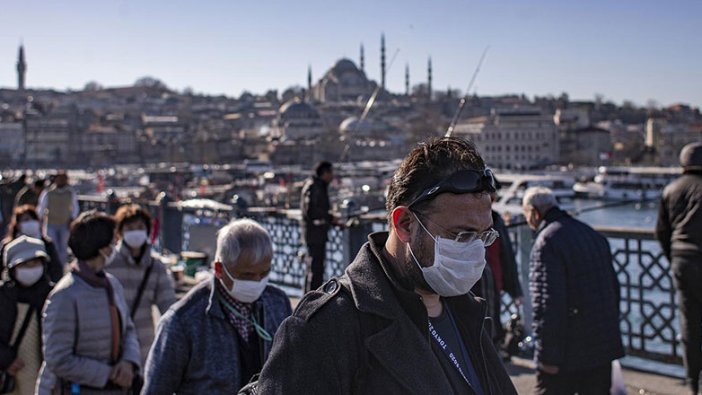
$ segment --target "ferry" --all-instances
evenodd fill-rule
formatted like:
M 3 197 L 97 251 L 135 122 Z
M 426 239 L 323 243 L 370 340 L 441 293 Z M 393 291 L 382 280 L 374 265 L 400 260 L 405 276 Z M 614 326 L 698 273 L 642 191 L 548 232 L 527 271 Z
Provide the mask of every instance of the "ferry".
M 666 185 L 683 173 L 681 167 L 611 167 L 603 166 L 598 168 L 598 172 L 593 181 L 577 182 L 573 187 L 576 196 L 593 199 L 614 200 L 651 200 L 658 199 Z
M 523 215 L 522 200 L 527 189 L 531 187 L 538 186 L 546 187 L 552 190 L 561 208 L 568 209 L 573 208 L 576 195 L 573 189 L 575 182 L 575 177 L 561 174 L 531 175 L 525 175 L 502 174 L 497 176 L 498 179 L 503 186 L 508 185 L 508 188 L 503 188 L 501 192 L 498 192 L 498 200 L 493 204 L 493 208 L 498 212 L 504 215 L 506 214 L 513 218 Z

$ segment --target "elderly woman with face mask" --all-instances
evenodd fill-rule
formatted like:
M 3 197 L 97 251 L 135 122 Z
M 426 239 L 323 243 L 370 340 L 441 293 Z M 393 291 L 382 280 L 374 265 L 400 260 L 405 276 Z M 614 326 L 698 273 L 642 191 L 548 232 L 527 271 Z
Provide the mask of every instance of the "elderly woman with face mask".
M 283 291 L 267 284 L 273 255 L 271 238 L 262 226 L 251 220 L 245 219 L 233 221 L 218 232 L 213 278 L 198 285 L 168 311 L 160 322 L 156 337 L 146 364 L 144 394 L 235 394 L 255 374 L 259 372 L 270 351 L 272 339 L 282 321 L 291 314 L 291 306 L 288 298 Z
M 133 387 L 134 377 L 139 371 L 141 363 L 138 340 L 119 281 L 102 269 L 116 252 L 114 236 L 115 221 L 104 213 L 92 211 L 81 214 L 71 225 L 68 244 L 77 260 L 70 265 L 70 272 L 61 279 L 49 296 L 44 307 L 42 332 L 45 358 L 38 385 L 38 394 L 62 393 L 99 394 L 122 394 Z
M 2 242 L 2 247 L 0 247 L 0 257 L 6 245 L 22 235 L 41 240 L 44 244 L 45 250 L 48 256 L 46 264 L 46 272 L 52 282 L 56 282 L 64 275 L 63 266 L 60 260 L 55 244 L 44 233 L 37 213 L 34 206 L 27 205 L 16 206 L 14 210 L 8 226 L 7 236 Z
M 114 257 L 108 264 L 105 270 L 119 280 L 124 288 L 125 299 L 130 309 L 130 314 L 136 328 L 140 344 L 142 361 L 145 361 L 154 338 L 154 319 L 152 315 L 152 306 L 156 306 L 161 314 L 165 313 L 176 300 L 174 288 L 171 278 L 168 274 L 167 267 L 158 254 L 154 253 L 148 240 L 151 226 L 151 216 L 145 209 L 135 204 L 129 204 L 119 208 L 115 214 L 117 235 L 120 239 L 117 245 L 117 251 Z
M 41 347 L 40 318 L 42 307 L 53 285 L 45 272 L 48 259 L 44 244 L 41 240 L 21 235 L 6 245 L 3 258 L 6 268 L 6 280 L 0 287 L 0 349 L 0 393 L 25 394 L 34 394 L 35 385 L 42 361 Z

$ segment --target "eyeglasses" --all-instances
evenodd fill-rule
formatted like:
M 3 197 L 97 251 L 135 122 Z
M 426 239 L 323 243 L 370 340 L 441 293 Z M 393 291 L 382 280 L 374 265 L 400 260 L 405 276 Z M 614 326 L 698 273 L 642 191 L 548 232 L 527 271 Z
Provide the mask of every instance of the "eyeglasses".
M 499 232 L 495 229 L 491 228 L 482 232 L 470 231 L 463 231 L 456 233 L 449 231 L 444 227 L 431 220 L 425 216 L 422 216 L 424 220 L 432 224 L 441 229 L 455 241 L 462 243 L 469 243 L 479 238 L 483 243 L 485 247 L 492 245 L 496 241 L 499 236 Z M 424 227 L 423 223 L 421 226 Z
M 410 208 L 420 203 L 433 199 L 439 194 L 447 192 L 459 194 L 482 192 L 496 192 L 496 181 L 493 173 L 491 169 L 487 168 L 481 171 L 477 170 L 464 170 L 458 171 L 440 181 L 436 184 L 426 189 L 407 206 Z

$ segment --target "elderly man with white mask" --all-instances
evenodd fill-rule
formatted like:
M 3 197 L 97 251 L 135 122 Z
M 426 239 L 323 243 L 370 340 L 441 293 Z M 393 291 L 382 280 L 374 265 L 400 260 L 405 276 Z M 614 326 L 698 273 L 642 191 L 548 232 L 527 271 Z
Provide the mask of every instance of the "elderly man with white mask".
M 273 253 L 270 236 L 262 226 L 251 220 L 243 219 L 234 221 L 218 232 L 213 278 L 196 286 L 181 300 L 170 308 L 159 324 L 155 340 L 147 360 L 143 394 L 233 394 L 249 381 L 252 376 L 260 371 L 270 351 L 272 338 L 282 321 L 291 314 L 290 302 L 284 292 L 268 283 Z

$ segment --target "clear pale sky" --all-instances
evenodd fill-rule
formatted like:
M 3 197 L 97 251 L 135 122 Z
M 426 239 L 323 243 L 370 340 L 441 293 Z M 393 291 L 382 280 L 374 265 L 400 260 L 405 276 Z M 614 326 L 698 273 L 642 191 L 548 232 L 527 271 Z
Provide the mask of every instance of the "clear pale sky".
M 338 1 L 328 0 L 116 1 L 66 1 L 5 0 L 0 3 L 0 87 L 16 87 L 16 62 L 19 43 L 24 42 L 28 64 L 27 85 L 33 88 L 80 89 L 90 80 L 109 86 L 129 85 L 141 76 L 154 76 L 176 90 L 191 87 L 198 93 L 237 95 L 246 90 L 260 94 L 271 88 L 281 91 L 292 85 L 305 85 L 308 64 L 312 67 L 315 82 L 338 59 L 345 56 L 358 63 L 360 43 L 365 45 L 367 75 L 379 81 L 379 52 L 381 32 L 385 32 L 388 62 L 397 48 L 401 49 L 386 79 L 390 91 L 404 92 L 404 64 L 409 63 L 412 84 L 425 81 L 427 56 L 433 56 L 434 89 L 458 88 L 464 91 L 485 45 L 491 47 L 475 88 L 479 94 L 525 93 L 530 96 L 567 92 L 572 99 L 591 99 L 598 93 L 617 102 L 627 99 L 643 106 L 650 98 L 664 105 L 680 102 L 702 107 L 702 1 L 595 0 L 585 1 L 471 1 L 466 0 Z

